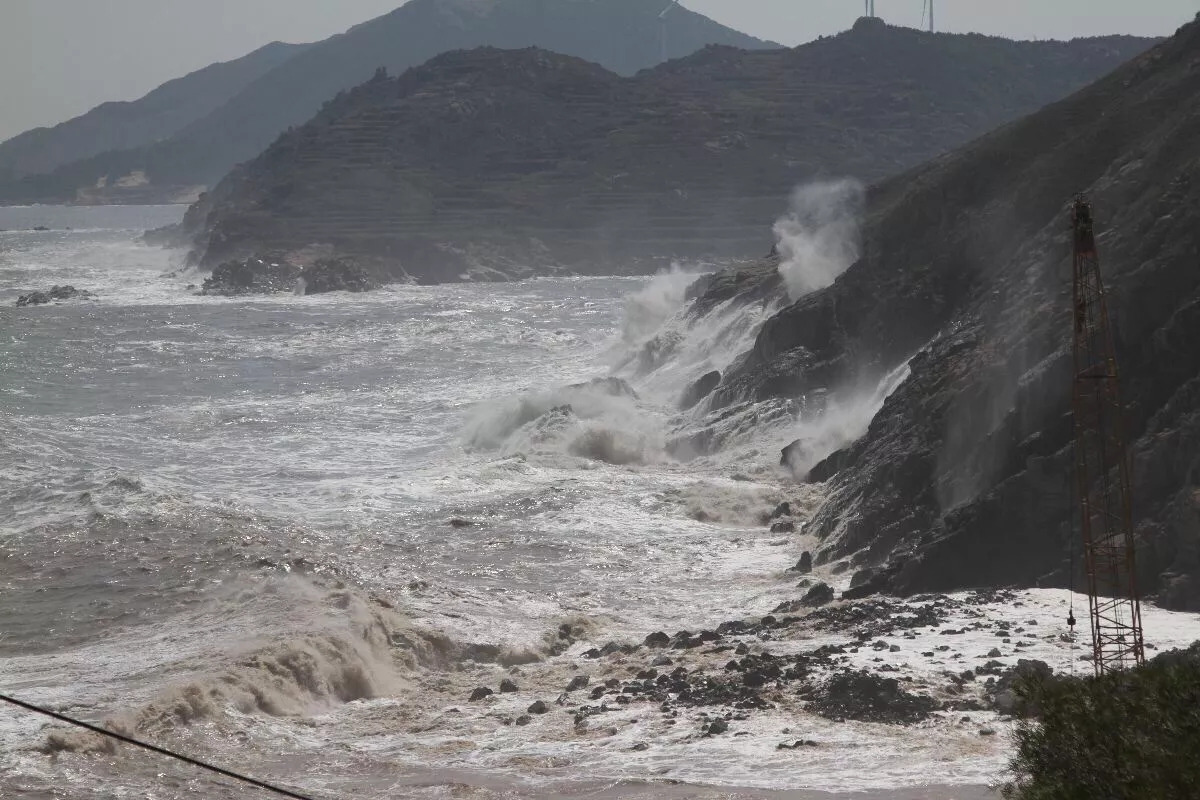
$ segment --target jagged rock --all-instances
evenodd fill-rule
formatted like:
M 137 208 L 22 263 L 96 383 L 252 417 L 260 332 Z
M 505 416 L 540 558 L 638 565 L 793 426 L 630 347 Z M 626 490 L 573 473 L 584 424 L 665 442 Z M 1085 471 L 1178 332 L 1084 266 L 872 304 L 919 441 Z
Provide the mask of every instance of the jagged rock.
M 35 291 L 28 294 L 19 296 L 15 303 L 17 307 L 24 307 L 71 299 L 86 299 L 94 296 L 89 291 L 79 290 L 70 285 L 56 285 L 46 292 Z
M 771 533 L 792 533 L 796 530 L 794 522 L 790 520 L 784 520 L 782 521 L 774 522 L 770 528 Z
M 515 723 L 518 726 L 523 726 L 528 725 L 532 721 L 532 717 L 526 714 L 527 715 L 521 715 L 516 718 Z
M 527 710 L 529 714 L 545 714 L 549 710 L 548 707 L 544 701 L 538 700 L 530 705 Z
M 788 501 L 784 501 L 779 503 L 770 515 L 770 520 L 775 520 L 784 517 L 791 517 L 793 513 L 790 503 Z
M 470 701 L 476 701 L 484 699 L 492 695 L 494 691 L 486 687 L 479 687 L 473 691 L 470 697 Z
M 499 691 L 502 693 L 514 693 L 520 690 L 519 689 L 516 683 L 510 679 L 506 678 L 500 682 Z
M 302 269 L 299 276 L 304 294 L 307 295 L 337 291 L 362 292 L 377 288 L 379 284 L 361 263 L 351 258 L 327 258 L 317 260 Z
M 234 296 L 294 291 L 302 270 L 278 253 L 252 256 L 243 260 L 231 260 L 217 265 L 213 270 L 211 276 L 203 281 L 200 294 L 207 295 Z
M 719 371 L 714 370 L 705 374 L 698 379 L 685 389 L 679 403 L 680 410 L 686 410 L 691 408 L 712 392 L 720 382 L 721 375 Z
M 569 682 L 565 690 L 567 692 L 575 691 L 587 687 L 590 681 L 590 676 L 581 674 L 573 677 Z
M 826 604 L 830 602 L 834 599 L 834 590 L 828 585 L 823 582 L 819 582 L 809 589 L 801 600 L 801 604 L 805 606 L 818 606 Z
M 813 561 L 812 554 L 808 551 L 804 551 L 801 556 L 796 565 L 789 569 L 789 571 L 797 572 L 803 574 L 807 574 L 812 571 Z

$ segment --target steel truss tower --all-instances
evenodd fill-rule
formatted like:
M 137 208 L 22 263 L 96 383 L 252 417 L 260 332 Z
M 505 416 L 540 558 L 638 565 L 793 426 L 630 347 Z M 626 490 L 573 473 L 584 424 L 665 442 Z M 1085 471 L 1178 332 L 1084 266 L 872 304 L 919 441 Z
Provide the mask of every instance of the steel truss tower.
M 1092 208 L 1085 196 L 1076 196 L 1072 211 L 1073 243 L 1073 312 L 1074 372 L 1073 393 L 1075 470 L 1090 607 L 1094 667 L 1097 675 L 1144 663 L 1143 635 L 1135 574 L 1135 551 L 1132 526 L 1130 466 L 1124 440 L 1124 413 L 1120 399 L 1118 371 L 1094 234 Z

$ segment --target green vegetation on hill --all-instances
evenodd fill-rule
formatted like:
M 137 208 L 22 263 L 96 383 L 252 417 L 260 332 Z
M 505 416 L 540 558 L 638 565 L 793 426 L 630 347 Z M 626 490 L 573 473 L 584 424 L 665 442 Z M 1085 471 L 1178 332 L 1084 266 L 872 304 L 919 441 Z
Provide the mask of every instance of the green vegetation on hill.
M 1193 800 L 1200 797 L 1200 643 L 1187 650 L 1162 654 L 1140 669 L 1083 679 L 1063 678 L 1023 686 L 1025 698 L 1040 709 L 1040 719 L 1023 720 L 1016 729 L 1017 753 L 1009 766 L 1014 776 L 1003 792 L 1008 800 Z

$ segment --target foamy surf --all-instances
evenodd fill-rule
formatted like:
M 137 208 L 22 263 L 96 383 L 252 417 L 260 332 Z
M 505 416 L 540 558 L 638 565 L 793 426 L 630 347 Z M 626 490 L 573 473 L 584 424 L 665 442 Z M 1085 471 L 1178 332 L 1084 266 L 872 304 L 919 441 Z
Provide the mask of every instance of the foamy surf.
M 806 399 L 681 407 L 684 390 L 707 372 L 727 370 L 785 294 L 695 311 L 686 294 L 693 276 L 679 272 L 652 279 L 574 278 L 479 286 L 396 286 L 361 295 L 198 298 L 168 254 L 133 243 L 130 231 L 168 222 L 160 210 L 108 209 L 108 226 L 4 236 L 0 258 L 0 302 L 56 282 L 96 292 L 97 300 L 22 310 L 0 338 L 0 554 L 5 638 L 0 639 L 0 683 L 22 696 L 328 796 L 820 797 L 822 792 L 863 791 L 868 798 L 976 798 L 1002 771 L 1009 744 L 993 710 L 938 711 L 908 726 L 828 717 L 823 693 L 842 671 L 891 668 L 916 695 L 963 704 L 1022 657 L 1043 660 L 1059 671 L 1089 668 L 1062 633 L 1064 593 L 1031 591 L 991 598 L 958 594 L 879 606 L 836 603 L 820 615 L 797 606 L 804 579 L 846 589 L 850 575 L 827 563 L 803 578 L 789 568 L 815 544 L 803 525 L 823 500 L 822 486 L 798 486 L 779 462 L 781 447 L 799 438 L 807 464 L 858 436 L 905 373 L 877 376 L 825 405 Z M 24 796 L 241 797 L 244 793 L 121 748 L 109 754 L 29 717 L 0 714 L 0 768 Z M 1194 617 L 1146 611 L 1147 640 L 1161 648 L 1200 637 Z M 771 514 L 786 500 L 795 530 L 770 531 Z M 969 669 L 996 670 L 960 687 L 945 675 Z M 645 645 L 656 632 L 695 647 Z M 747 688 L 748 670 L 780 675 Z

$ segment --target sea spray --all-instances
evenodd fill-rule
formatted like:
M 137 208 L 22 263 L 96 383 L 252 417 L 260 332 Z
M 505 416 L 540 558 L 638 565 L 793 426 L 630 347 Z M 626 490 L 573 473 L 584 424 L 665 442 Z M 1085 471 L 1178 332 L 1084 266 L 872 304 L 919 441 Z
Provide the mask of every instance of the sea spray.
M 785 451 L 786 464 L 797 477 L 804 477 L 819 462 L 838 450 L 852 443 L 865 434 L 871 422 L 882 407 L 887 397 L 907 379 L 911 371 L 906 362 L 887 373 L 869 388 L 854 392 L 842 392 L 826 400 L 822 407 L 809 414 L 802 413 L 797 438 Z
M 697 278 L 700 273 L 684 270 L 678 263 L 673 263 L 669 271 L 660 271 L 641 289 L 628 295 L 624 304 L 624 313 L 621 329 L 621 341 L 626 348 L 637 347 L 659 331 L 663 324 L 683 308 L 687 289 Z
M 854 179 L 842 179 L 837 181 L 813 182 L 799 186 L 793 191 L 788 212 L 776 221 L 774 228 L 780 260 L 779 271 L 784 281 L 790 298 L 794 300 L 829 285 L 859 257 L 861 235 L 859 223 L 866 193 L 862 184 Z

